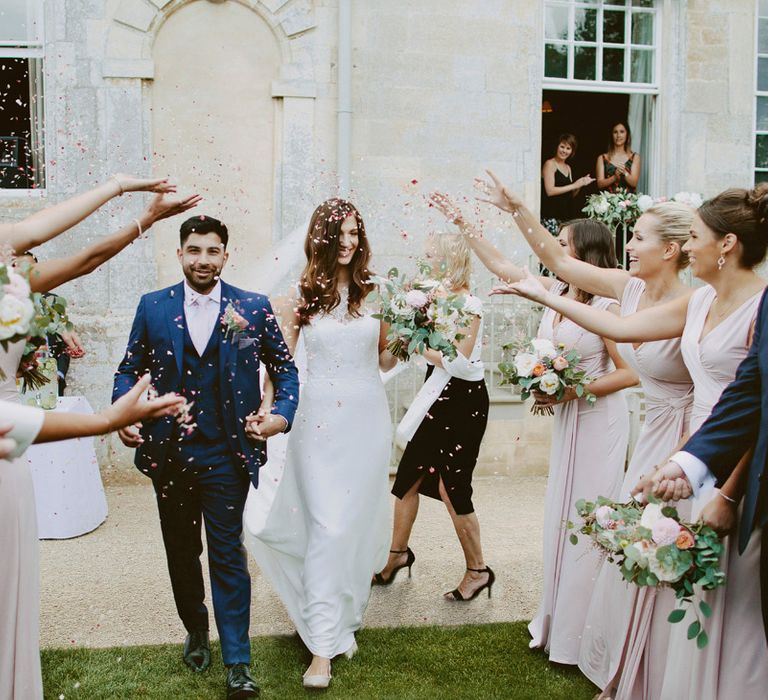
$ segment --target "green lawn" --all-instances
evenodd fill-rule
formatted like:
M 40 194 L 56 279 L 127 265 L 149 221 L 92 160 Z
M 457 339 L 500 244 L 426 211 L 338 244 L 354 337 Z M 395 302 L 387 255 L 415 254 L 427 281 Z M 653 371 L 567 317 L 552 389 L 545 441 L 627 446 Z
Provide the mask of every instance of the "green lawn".
M 360 652 L 353 660 L 340 659 L 333 665 L 333 680 L 329 691 L 309 691 L 310 695 L 321 694 L 328 698 L 457 698 L 496 698 L 589 700 L 597 691 L 577 670 L 548 664 L 543 654 L 530 651 L 525 622 L 478 626 L 365 629 L 358 636 Z M 224 698 L 225 675 L 217 644 L 213 650 L 214 662 L 206 674 L 194 675 L 182 664 L 180 644 L 104 649 L 47 649 L 42 652 L 45 698 L 83 699 L 136 698 L 200 700 Z M 261 698 L 307 698 L 300 681 L 309 656 L 297 637 L 259 637 L 252 640 L 253 657 L 252 670 L 262 689 Z

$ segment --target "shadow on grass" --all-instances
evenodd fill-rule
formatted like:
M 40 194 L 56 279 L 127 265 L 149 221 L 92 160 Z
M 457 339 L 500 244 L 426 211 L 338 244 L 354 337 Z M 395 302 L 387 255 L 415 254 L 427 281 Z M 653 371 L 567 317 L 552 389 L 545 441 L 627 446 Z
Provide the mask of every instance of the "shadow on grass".
M 319 692 L 326 698 L 373 699 L 476 698 L 588 700 L 597 691 L 576 669 L 550 665 L 543 654 L 529 650 L 526 622 L 452 627 L 381 628 L 364 630 L 357 636 L 361 652 L 351 661 L 342 658 L 334 662 L 331 689 Z M 225 698 L 225 670 L 221 662 L 218 644 L 214 644 L 212 666 L 205 674 L 193 674 L 181 663 L 181 645 L 143 646 L 106 649 L 47 649 L 42 652 L 45 698 L 68 700 L 126 698 L 205 700 Z M 301 676 L 310 658 L 298 637 L 257 637 L 252 640 L 253 659 L 252 671 L 261 688 L 261 698 L 307 698 L 308 692 L 301 687 Z

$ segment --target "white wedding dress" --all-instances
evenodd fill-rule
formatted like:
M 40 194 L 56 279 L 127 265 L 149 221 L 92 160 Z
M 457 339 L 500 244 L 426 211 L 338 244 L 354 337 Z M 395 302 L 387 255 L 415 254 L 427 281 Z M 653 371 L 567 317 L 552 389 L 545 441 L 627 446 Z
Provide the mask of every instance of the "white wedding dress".
M 331 658 L 351 648 L 369 598 L 371 577 L 386 564 L 390 538 L 388 474 L 392 435 L 388 403 L 378 366 L 379 321 L 368 315 L 352 318 L 346 315 L 347 304 L 342 300 L 343 313 L 317 316 L 300 331 L 306 353 L 306 373 L 303 379 L 299 408 L 290 434 L 269 439 L 269 461 L 260 471 L 259 489 L 251 489 L 245 508 L 243 536 L 246 547 L 283 602 L 304 643 L 314 655 Z

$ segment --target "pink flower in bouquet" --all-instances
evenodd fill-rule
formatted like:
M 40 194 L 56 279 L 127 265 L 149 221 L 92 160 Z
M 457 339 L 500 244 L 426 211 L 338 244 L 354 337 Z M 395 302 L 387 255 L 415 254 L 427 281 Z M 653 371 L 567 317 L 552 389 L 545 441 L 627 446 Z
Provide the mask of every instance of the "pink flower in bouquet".
M 4 292 L 20 300 L 24 300 L 29 299 L 31 293 L 29 285 L 26 279 L 13 270 L 8 269 L 8 274 L 9 282 L 4 287 Z
M 617 523 L 613 517 L 615 513 L 611 507 L 607 505 L 603 505 L 598 507 L 595 512 L 595 518 L 599 526 L 606 529 L 615 529 Z
M 685 550 L 689 549 L 693 547 L 695 543 L 695 538 L 692 532 L 686 528 L 681 528 L 678 536 L 675 543 L 679 550 Z
M 553 359 L 553 362 L 552 362 L 554 370 L 559 371 L 566 369 L 569 365 L 568 361 L 561 355 Z
M 681 531 L 679 523 L 673 519 L 668 517 L 662 517 L 653 524 L 651 529 L 653 541 L 660 546 L 669 545 L 675 543 Z
M 405 296 L 406 303 L 413 308 L 420 309 L 425 307 L 429 302 L 429 298 L 427 294 L 420 290 L 413 289 L 407 292 Z

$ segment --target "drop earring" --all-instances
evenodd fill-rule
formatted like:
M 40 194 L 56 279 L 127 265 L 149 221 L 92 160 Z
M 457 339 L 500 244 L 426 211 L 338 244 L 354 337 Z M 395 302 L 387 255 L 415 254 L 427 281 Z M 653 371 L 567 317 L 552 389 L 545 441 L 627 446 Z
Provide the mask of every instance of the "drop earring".
M 723 268 L 725 264 L 726 260 L 723 254 L 721 254 L 717 261 L 718 270 L 721 271 Z

